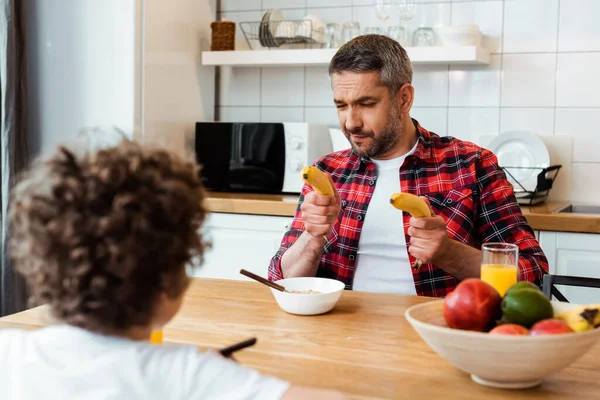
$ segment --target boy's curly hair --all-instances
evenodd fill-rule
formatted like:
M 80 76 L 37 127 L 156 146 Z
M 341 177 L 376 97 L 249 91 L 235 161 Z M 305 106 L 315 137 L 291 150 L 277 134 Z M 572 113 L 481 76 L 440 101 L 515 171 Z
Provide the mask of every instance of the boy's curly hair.
M 147 325 L 150 321 L 157 296 L 162 291 L 173 297 L 181 294 L 187 283 L 175 278 L 185 276 L 183 270 L 193 257 L 198 257 L 200 262 L 206 245 L 199 231 L 207 215 L 203 205 L 204 192 L 196 165 L 164 150 L 146 149 L 132 141 L 125 140 L 116 146 L 80 156 L 63 146 L 49 159 L 33 168 L 15 188 L 9 215 L 10 236 L 9 249 L 18 271 L 25 277 L 33 300 L 37 303 L 48 303 L 54 317 L 63 322 L 101 333 L 125 330 L 137 325 Z

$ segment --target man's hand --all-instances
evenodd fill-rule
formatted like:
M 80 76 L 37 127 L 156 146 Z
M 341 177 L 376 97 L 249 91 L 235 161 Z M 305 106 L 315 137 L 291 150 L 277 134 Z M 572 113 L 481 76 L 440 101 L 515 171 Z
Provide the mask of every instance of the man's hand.
M 452 240 L 448 236 L 445 220 L 440 216 L 435 216 L 431 217 L 413 218 L 410 219 L 410 226 L 407 233 L 411 237 L 410 242 L 409 253 L 416 258 L 421 260 L 425 263 L 431 263 L 442 266 L 446 264 L 446 259 Z M 431 207 L 427 199 L 423 198 L 427 203 Z M 432 209 L 432 215 L 435 215 Z
M 319 194 L 315 191 L 308 192 L 305 196 L 301 208 L 302 213 L 301 218 L 305 226 L 305 231 L 313 237 L 317 238 L 328 237 L 334 223 L 340 212 L 340 200 L 338 192 L 334 188 L 334 197 Z M 328 176 L 330 180 L 332 179 Z

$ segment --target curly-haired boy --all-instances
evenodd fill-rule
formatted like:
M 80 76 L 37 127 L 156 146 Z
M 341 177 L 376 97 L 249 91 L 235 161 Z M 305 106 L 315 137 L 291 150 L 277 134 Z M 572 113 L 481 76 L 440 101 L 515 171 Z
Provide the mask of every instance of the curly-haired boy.
M 207 213 L 203 205 L 204 193 L 196 165 L 166 151 L 147 149 L 131 141 L 123 141 L 118 145 L 81 155 L 63 147 L 44 163 L 37 164 L 14 190 L 10 213 L 10 252 L 18 271 L 25 277 L 33 300 L 39 304 L 47 304 L 56 323 L 36 331 L 0 330 L 0 399 L 265 399 L 338 398 L 339 394 L 310 388 L 292 387 L 286 382 L 260 374 L 211 352 L 201 353 L 193 346 L 153 346 L 148 341 L 151 332 L 167 323 L 178 312 L 189 281 L 185 268 L 193 257 L 202 258 L 206 245 L 200 232 Z

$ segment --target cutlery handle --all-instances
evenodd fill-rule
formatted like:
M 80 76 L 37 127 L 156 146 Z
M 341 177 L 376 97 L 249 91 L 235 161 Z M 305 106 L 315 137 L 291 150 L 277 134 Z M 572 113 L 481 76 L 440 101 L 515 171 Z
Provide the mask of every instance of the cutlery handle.
M 247 340 L 246 340 L 222 349 L 219 351 L 221 355 L 225 357 L 229 357 L 232 353 L 245 348 L 251 346 L 255 344 L 257 340 L 256 338 L 252 338 Z
M 240 272 L 241 274 L 246 276 L 259 282 L 280 291 L 285 292 L 285 288 L 282 286 L 268 280 L 260 276 L 248 271 L 244 269 L 241 269 Z

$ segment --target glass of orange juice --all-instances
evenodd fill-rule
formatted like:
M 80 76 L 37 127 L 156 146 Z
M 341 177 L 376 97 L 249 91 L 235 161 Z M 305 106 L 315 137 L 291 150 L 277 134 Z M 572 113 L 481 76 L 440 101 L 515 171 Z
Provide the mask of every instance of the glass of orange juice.
M 481 279 L 492 286 L 503 296 L 510 287 L 518 281 L 518 245 L 507 243 L 487 243 L 482 245 L 482 254 Z

